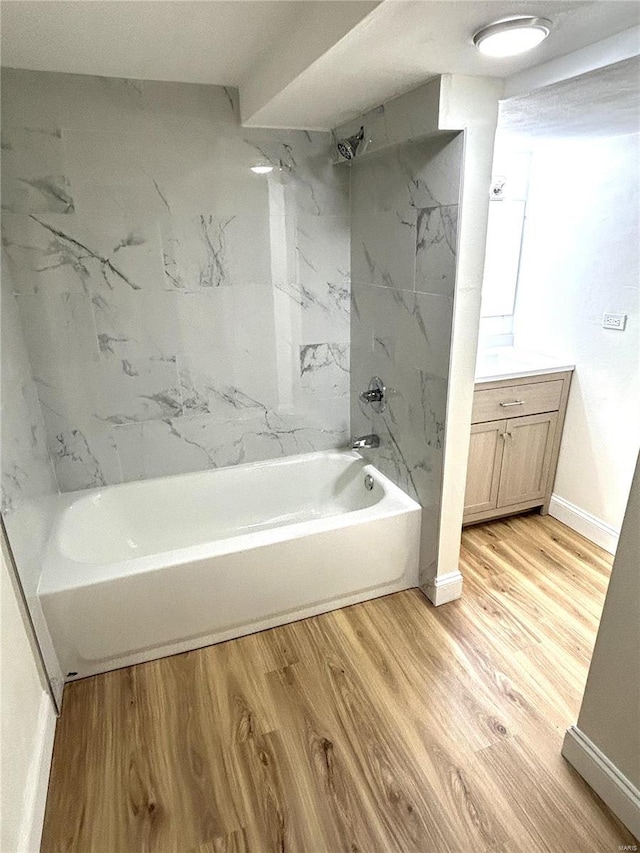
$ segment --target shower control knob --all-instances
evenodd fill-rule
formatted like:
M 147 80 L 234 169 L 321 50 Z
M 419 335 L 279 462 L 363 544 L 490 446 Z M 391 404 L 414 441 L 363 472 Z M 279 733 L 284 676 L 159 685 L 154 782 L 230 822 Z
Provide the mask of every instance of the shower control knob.
M 380 413 L 384 412 L 386 407 L 385 400 L 385 395 L 386 389 L 382 380 L 378 377 L 373 377 L 370 382 L 367 390 L 361 392 L 360 397 L 362 401 L 371 405 L 375 412 Z
M 372 390 L 363 391 L 360 396 L 363 401 L 368 402 L 378 402 L 382 400 L 383 396 L 382 391 L 377 388 Z

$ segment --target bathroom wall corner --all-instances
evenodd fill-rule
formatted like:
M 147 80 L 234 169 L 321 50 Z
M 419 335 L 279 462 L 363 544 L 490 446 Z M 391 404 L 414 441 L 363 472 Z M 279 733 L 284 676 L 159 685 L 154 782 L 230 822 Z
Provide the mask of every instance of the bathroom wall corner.
M 460 572 L 459 560 L 464 499 L 481 302 L 481 294 L 488 215 L 489 191 L 499 99 L 503 89 L 503 81 L 492 78 L 471 78 L 460 75 L 444 75 L 441 99 L 440 126 L 444 129 L 464 129 L 464 147 L 458 233 L 458 247 L 455 296 L 453 312 L 446 422 L 444 433 L 444 451 L 441 512 L 439 523 L 437 577 L 447 577 Z

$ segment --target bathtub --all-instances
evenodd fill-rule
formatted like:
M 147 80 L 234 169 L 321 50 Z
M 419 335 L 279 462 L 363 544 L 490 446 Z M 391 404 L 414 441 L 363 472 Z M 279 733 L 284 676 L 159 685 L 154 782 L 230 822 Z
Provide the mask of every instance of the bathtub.
M 60 495 L 37 592 L 63 672 L 70 680 L 208 645 L 417 585 L 421 507 L 356 453 L 329 451 Z M 373 479 L 371 490 L 365 485 L 367 474 Z

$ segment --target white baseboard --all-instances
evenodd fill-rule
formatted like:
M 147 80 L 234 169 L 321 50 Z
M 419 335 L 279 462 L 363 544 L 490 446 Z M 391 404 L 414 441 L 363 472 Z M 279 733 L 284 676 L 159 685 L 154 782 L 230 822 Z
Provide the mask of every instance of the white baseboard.
M 461 597 L 463 584 L 463 577 L 459 570 L 438 576 L 428 582 L 426 586 L 421 588 L 425 594 L 436 607 Z
M 636 838 L 640 839 L 640 793 L 618 769 L 578 727 L 572 726 L 566 732 L 561 753 Z
M 55 711 L 48 693 L 43 692 L 39 711 L 37 739 L 34 748 L 33 755 L 26 782 L 23 801 L 24 807 L 20 837 L 19 853 L 37 853 L 40 848 L 54 740 L 56 719 Z
M 600 519 L 553 493 L 549 507 L 549 514 L 611 554 L 615 554 L 618 542 L 620 531 L 608 525 Z

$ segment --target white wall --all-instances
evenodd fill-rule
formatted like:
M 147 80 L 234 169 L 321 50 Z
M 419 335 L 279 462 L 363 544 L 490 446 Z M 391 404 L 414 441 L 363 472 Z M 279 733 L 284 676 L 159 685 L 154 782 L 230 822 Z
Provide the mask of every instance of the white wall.
M 577 726 L 567 732 L 563 753 L 634 834 L 640 834 L 640 668 L 638 656 L 640 645 L 640 460 L 631 489 L 618 549 L 615 559 Z
M 0 674 L 1 695 L 0 808 L 0 850 L 4 853 L 31 853 L 38 850 L 52 747 L 55 719 L 53 707 L 48 695 L 43 689 L 6 562 L 3 548 L 0 570 L 1 641 Z
M 580 513 L 589 515 L 605 530 L 619 531 L 627 500 L 640 435 L 638 305 L 640 262 L 639 179 L 640 135 L 607 138 L 539 141 L 534 148 L 514 324 L 515 345 L 551 353 L 576 364 L 553 493 Z M 628 314 L 625 332 L 602 329 L 601 322 L 604 311 Z
M 625 517 L 624 533 L 621 537 L 614 564 L 578 721 L 578 726 L 613 762 L 636 787 L 640 788 L 640 538 L 638 526 L 640 519 L 640 465 L 636 474 Z
M 502 91 L 502 80 L 487 78 L 473 78 L 460 75 L 444 75 L 441 99 L 439 125 L 441 129 L 465 129 L 465 145 L 458 231 L 456 289 L 454 301 L 444 458 L 442 504 L 439 526 L 437 576 L 428 584 L 427 593 L 435 604 L 445 603 L 461 595 L 462 581 L 459 571 L 460 539 L 463 511 L 481 302 L 481 294 L 488 215 L 488 200 L 495 133 L 498 115 L 498 100 Z

